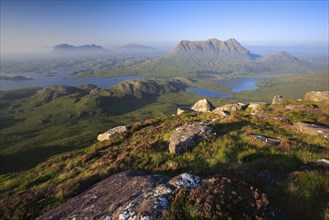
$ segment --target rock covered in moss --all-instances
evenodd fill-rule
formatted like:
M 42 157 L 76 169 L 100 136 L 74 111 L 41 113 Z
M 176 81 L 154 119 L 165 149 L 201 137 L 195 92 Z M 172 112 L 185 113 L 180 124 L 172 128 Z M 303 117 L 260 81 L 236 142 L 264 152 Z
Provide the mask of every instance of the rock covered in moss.
M 110 137 L 116 134 L 123 133 L 127 131 L 128 131 L 128 127 L 126 126 L 118 126 L 116 127 L 111 129 L 103 133 L 98 135 L 97 139 L 99 140 L 97 141 L 102 141 L 109 140 Z
M 169 139 L 169 152 L 173 154 L 182 153 L 193 148 L 199 141 L 214 133 L 212 128 L 205 125 L 199 124 L 192 124 L 190 125 L 186 125 L 176 128 L 176 129 L 171 135 Z
M 318 102 L 322 102 L 329 103 L 329 91 L 311 91 L 306 93 L 304 98 L 305 100 L 309 100 Z
M 191 109 L 198 112 L 209 112 L 213 110 L 214 109 L 215 109 L 214 105 L 209 101 L 206 99 L 202 99 L 195 103 Z

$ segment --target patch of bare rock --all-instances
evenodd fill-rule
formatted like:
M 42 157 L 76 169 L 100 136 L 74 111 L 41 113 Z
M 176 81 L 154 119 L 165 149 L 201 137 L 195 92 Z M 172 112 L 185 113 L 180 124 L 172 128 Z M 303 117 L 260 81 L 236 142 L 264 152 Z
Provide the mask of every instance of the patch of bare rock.
M 311 135 L 315 136 L 319 135 L 325 137 L 323 138 L 329 139 L 329 128 L 326 127 L 313 124 L 304 123 L 302 122 L 298 122 L 294 124 L 294 126 L 298 131 L 302 133 Z
M 185 188 L 189 189 L 201 186 L 203 180 L 199 177 L 186 173 L 177 176 L 171 179 L 166 176 L 155 174 L 150 174 L 144 171 L 130 170 L 113 175 L 102 181 L 96 184 L 89 190 L 73 198 L 56 208 L 39 217 L 38 219 L 119 219 L 123 220 L 134 219 L 156 219 L 162 210 L 169 207 L 169 197 L 173 195 L 174 191 L 181 188 Z
M 304 98 L 305 100 L 309 100 L 318 102 L 322 102 L 329 103 L 329 91 L 311 91 L 306 93 Z
M 123 133 L 128 131 L 128 127 L 126 126 L 118 126 L 116 127 L 111 129 L 103 133 L 98 135 L 97 139 L 99 140 L 97 141 L 102 141 L 109 140 L 110 137 L 116 134 L 118 134 Z
M 206 99 L 202 99 L 195 103 L 191 109 L 198 112 L 209 112 L 215 109 L 214 105 L 209 101 Z
M 175 130 L 171 135 L 169 139 L 169 149 L 170 153 L 175 154 L 182 153 L 186 151 L 191 150 L 197 143 L 203 139 L 207 138 L 209 136 L 214 135 L 214 132 L 212 128 L 202 124 L 192 124 L 188 125 L 184 125 L 175 129 Z

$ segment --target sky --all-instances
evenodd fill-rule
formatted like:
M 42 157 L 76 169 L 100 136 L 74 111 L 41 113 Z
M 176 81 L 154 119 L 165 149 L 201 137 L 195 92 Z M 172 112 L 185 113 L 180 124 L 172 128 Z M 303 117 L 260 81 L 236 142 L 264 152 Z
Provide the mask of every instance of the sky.
M 75 1 L 62 1 L 58 0 L 44 1 L 29 1 L 1 0 L 1 53 L 21 53 L 51 51 L 52 47 L 58 44 L 65 43 L 76 45 L 89 44 L 97 44 L 107 48 L 119 47 L 128 43 L 136 43 L 158 47 L 173 46 L 181 40 L 206 40 L 212 38 L 223 40 L 234 38 L 244 45 L 291 45 L 328 46 L 328 0 L 322 1 L 311 0 L 293 1 L 198 1 Z

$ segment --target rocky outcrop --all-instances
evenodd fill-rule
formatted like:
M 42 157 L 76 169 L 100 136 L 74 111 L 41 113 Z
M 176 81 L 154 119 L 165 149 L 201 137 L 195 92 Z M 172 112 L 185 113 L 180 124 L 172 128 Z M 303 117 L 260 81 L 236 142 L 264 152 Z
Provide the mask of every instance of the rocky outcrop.
M 235 103 L 237 104 L 229 104 L 219 107 L 218 107 L 214 110 L 212 111 L 215 113 L 220 113 L 222 111 L 231 112 L 235 111 L 244 110 L 248 107 L 249 104 L 239 103 Z
M 193 112 L 193 110 L 188 108 L 177 108 L 177 110 L 176 115 L 180 115 L 186 112 Z
M 302 133 L 303 133 L 316 136 L 317 135 L 323 136 L 324 138 L 329 139 L 329 128 L 313 124 L 304 123 L 302 122 L 297 122 L 299 123 L 295 123 L 294 126 L 296 129 Z
M 99 140 L 97 141 L 102 141 L 109 140 L 110 137 L 116 134 L 122 133 L 128 131 L 128 127 L 126 126 L 118 126 L 109 130 L 104 133 L 98 135 L 97 139 Z
M 252 112 L 256 112 L 258 111 L 263 107 L 267 105 L 267 103 L 261 102 L 253 102 L 249 103 L 248 107 L 246 108 L 251 109 Z
M 176 128 L 176 129 L 171 135 L 169 139 L 169 152 L 173 154 L 182 153 L 193 148 L 199 141 L 213 134 L 214 134 L 213 129 L 205 125 L 197 124 L 194 124 L 190 125 L 186 125 Z
M 123 220 L 130 219 L 155 219 L 160 214 L 162 210 L 169 207 L 169 197 L 174 195 L 174 191 L 181 188 L 185 188 L 189 189 L 199 187 L 202 183 L 201 178 L 187 173 L 184 173 L 172 179 L 166 176 L 155 174 L 149 174 L 143 171 L 130 170 L 111 176 L 95 185 L 87 191 L 69 200 L 53 210 L 52 210 L 37 219 L 119 219 Z
M 215 109 L 214 105 L 206 99 L 202 99 L 195 103 L 191 109 L 198 112 L 209 112 Z
M 309 100 L 318 102 L 322 102 L 329 103 L 329 91 L 312 91 L 307 93 L 306 93 L 304 98 L 305 100 Z
M 277 95 L 273 97 L 272 104 L 282 104 L 282 103 L 284 100 L 283 96 L 279 95 Z

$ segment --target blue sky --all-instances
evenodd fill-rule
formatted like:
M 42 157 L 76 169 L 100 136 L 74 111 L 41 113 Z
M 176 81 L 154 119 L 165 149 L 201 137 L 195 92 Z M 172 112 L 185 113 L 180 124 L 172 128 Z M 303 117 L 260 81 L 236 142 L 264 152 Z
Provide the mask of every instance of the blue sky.
M 180 1 L 57 1 L 11 1 L 1 0 L 1 52 L 32 52 L 47 51 L 56 44 L 65 43 L 77 45 L 96 43 L 108 48 L 120 46 L 129 43 L 137 43 L 160 47 L 167 45 L 173 45 L 181 40 L 205 40 L 213 37 L 222 40 L 234 38 L 245 45 L 300 45 L 323 46 L 328 45 L 328 1 Z

